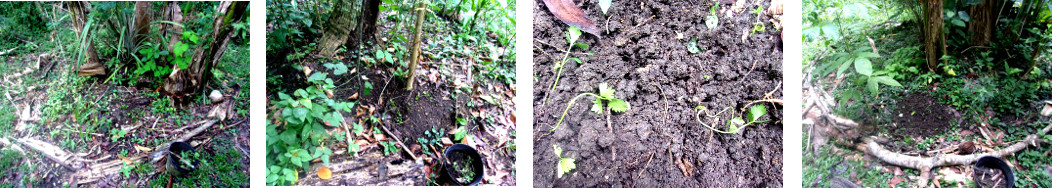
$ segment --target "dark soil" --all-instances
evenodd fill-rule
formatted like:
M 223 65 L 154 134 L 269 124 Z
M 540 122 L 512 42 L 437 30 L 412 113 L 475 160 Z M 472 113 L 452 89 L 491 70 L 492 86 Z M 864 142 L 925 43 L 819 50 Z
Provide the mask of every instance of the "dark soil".
M 897 102 L 893 115 L 898 117 L 893 117 L 893 130 L 897 135 L 917 137 L 926 137 L 934 135 L 939 135 L 950 129 L 950 122 L 956 122 L 958 118 L 954 113 L 951 106 L 941 104 L 937 101 L 927 92 L 915 92 L 908 94 Z
M 781 35 L 768 20 L 772 17 L 747 12 L 760 6 L 769 7 L 769 0 L 747 5 L 740 11 L 728 16 L 732 3 L 720 4 L 719 25 L 714 29 L 707 29 L 703 19 L 714 2 L 674 1 L 616 2 L 605 17 L 594 2 L 584 1 L 580 6 L 599 26 L 602 38 L 585 34 L 578 42 L 592 46 L 585 55 L 575 48 L 570 56 L 581 58 L 584 64 L 568 63 L 557 88 L 552 93 L 548 93 L 555 76 L 552 70 L 554 63 L 562 58 L 567 45 L 565 33 L 568 26 L 555 18 L 541 0 L 534 6 L 534 74 L 536 79 L 533 102 L 535 108 L 534 187 L 782 187 L 782 116 L 780 104 L 758 103 L 767 106 L 769 121 L 752 126 L 737 134 L 720 134 L 712 132 L 698 123 L 693 108 L 700 105 L 713 109 L 732 108 L 719 116 L 722 123 L 740 114 L 750 101 L 781 98 L 782 62 Z M 588 112 L 592 97 L 586 97 L 574 105 L 561 126 L 553 133 L 549 133 L 571 98 L 580 93 L 596 91 L 597 84 L 606 82 L 616 90 L 615 97 L 624 99 L 631 104 L 631 110 L 609 116 L 610 130 L 606 116 Z M 576 168 L 561 178 L 555 178 L 558 159 L 552 145 L 558 145 L 564 149 L 562 156 L 576 158 Z M 743 32 L 752 30 L 757 15 L 767 26 L 766 32 L 757 32 L 742 40 Z M 698 46 L 703 52 L 691 54 L 686 47 L 692 38 L 697 38 Z M 550 94 L 550 98 L 545 105 L 543 97 Z M 685 37 L 677 40 L 678 33 Z
M 996 168 L 974 167 L 974 172 L 973 177 L 979 187 L 988 188 L 1004 188 L 1008 187 L 1010 182 L 1007 182 L 1006 178 L 1001 170 Z

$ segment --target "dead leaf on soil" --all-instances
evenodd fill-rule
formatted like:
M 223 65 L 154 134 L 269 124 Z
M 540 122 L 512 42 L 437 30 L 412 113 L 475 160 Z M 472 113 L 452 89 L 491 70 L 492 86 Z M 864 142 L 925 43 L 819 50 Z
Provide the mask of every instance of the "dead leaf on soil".
M 900 178 L 896 176 L 888 181 L 889 188 L 890 187 L 897 187 L 896 185 L 906 180 L 902 178 Z
M 326 180 L 331 179 L 332 175 L 331 173 L 332 173 L 330 169 L 323 167 L 318 170 L 318 175 L 320 179 Z
M 583 10 L 579 9 L 572 0 L 543 0 L 544 4 L 548 7 L 549 11 L 558 19 L 569 25 L 578 27 L 582 31 L 590 33 L 598 37 L 598 29 L 595 23 L 587 17 Z
M 357 100 L 359 95 L 360 94 L 356 93 L 352 95 L 347 98 L 349 100 Z
M 444 137 L 440 139 L 442 140 L 440 141 L 444 144 L 442 145 L 448 146 L 453 145 L 453 143 L 448 137 Z
M 150 152 L 153 150 L 150 148 L 137 145 L 135 145 L 134 148 L 139 151 L 144 152 Z

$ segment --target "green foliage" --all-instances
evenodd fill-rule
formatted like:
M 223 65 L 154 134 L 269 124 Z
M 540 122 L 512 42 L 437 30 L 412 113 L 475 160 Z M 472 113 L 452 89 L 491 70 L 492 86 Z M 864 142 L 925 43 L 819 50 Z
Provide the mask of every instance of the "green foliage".
M 346 65 L 340 62 L 335 62 L 333 63 L 326 63 L 322 65 L 327 68 L 332 69 L 334 75 L 341 75 L 349 71 Z
M 565 174 L 569 173 L 572 170 L 576 168 L 575 161 L 575 159 L 571 158 L 564 158 L 561 156 L 562 150 L 558 145 L 553 145 L 555 153 L 556 153 L 558 159 L 559 158 L 560 159 L 558 164 L 557 165 L 557 177 L 560 178 Z
M 700 52 L 701 52 L 697 44 L 697 40 L 696 38 L 692 38 L 691 42 L 686 46 L 689 53 L 694 54 Z
M 268 52 L 272 50 L 289 48 L 309 41 L 308 37 L 320 32 L 320 24 L 314 24 L 315 20 L 311 17 L 311 13 L 318 13 L 318 9 L 325 9 L 321 6 L 301 6 L 299 1 L 295 0 L 266 0 L 268 29 L 266 47 Z M 315 15 L 320 19 L 321 15 Z
M 454 134 L 454 141 L 460 141 L 466 137 L 467 133 L 466 126 L 462 126 L 458 128 Z
M 399 148 L 398 147 L 394 141 L 388 141 L 384 142 L 382 141 L 384 155 L 387 156 L 387 155 L 396 154 L 399 152 Z
M 138 51 L 139 55 L 137 60 L 138 68 L 133 72 L 137 75 L 142 75 L 148 72 L 152 72 L 154 77 L 158 80 L 163 79 L 163 77 L 168 75 L 172 70 L 172 68 L 168 66 L 164 66 L 160 61 L 162 57 L 166 57 L 170 54 L 168 51 L 159 49 L 159 44 L 146 43 L 143 48 Z
M 282 185 L 294 183 L 297 179 L 297 171 L 308 167 L 311 160 L 319 158 L 327 164 L 332 151 L 328 148 L 322 145 L 330 136 L 325 126 L 337 126 L 345 121 L 340 111 L 353 113 L 354 102 L 338 102 L 325 96 L 324 90 L 335 87 L 331 79 L 326 78 L 327 73 L 315 73 L 307 80 L 314 84 L 306 89 L 298 89 L 291 95 L 283 93 L 278 93 L 279 101 L 275 102 L 277 117 L 281 126 L 268 123 L 267 128 L 267 159 L 268 173 L 267 180 L 268 185 Z
M 0 50 L 16 49 L 12 53 L 19 54 L 32 51 L 39 47 L 23 41 L 37 39 L 46 39 L 45 36 L 49 32 L 49 28 L 54 27 L 53 23 L 48 20 L 40 10 L 37 4 L 43 2 L 5 2 L 0 5 Z
M 592 96 L 596 98 L 593 102 L 591 109 L 591 111 L 601 115 L 604 107 L 604 103 L 605 101 L 605 106 L 609 107 L 611 111 L 620 113 L 627 111 L 630 107 L 629 103 L 621 99 L 616 98 L 613 96 L 615 91 L 605 83 L 601 83 L 599 86 L 599 93 L 583 93 L 576 96 L 569 102 L 567 106 L 556 125 L 548 132 L 552 132 L 560 126 L 562 121 L 565 117 L 568 111 L 575 103 L 578 98 L 585 96 Z

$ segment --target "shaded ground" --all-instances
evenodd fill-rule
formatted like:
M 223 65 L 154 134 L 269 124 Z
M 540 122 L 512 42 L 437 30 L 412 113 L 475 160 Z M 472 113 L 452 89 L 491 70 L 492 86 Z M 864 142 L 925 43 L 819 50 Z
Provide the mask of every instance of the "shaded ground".
M 462 143 L 472 146 L 484 157 L 485 174 L 481 185 L 515 186 L 515 124 L 513 96 L 515 91 L 513 47 L 496 45 L 494 35 L 468 43 L 455 37 L 460 31 L 454 28 L 461 23 L 429 16 L 421 46 L 422 60 L 418 68 L 414 90 L 406 91 L 406 80 L 395 73 L 405 69 L 408 57 L 396 57 L 395 63 L 387 63 L 373 55 L 379 49 L 394 54 L 409 54 L 407 42 L 388 41 L 391 33 L 400 32 L 409 26 L 399 26 L 385 17 L 398 12 L 381 12 L 376 44 L 366 44 L 362 50 L 338 53 L 334 58 L 311 57 L 301 61 L 288 62 L 283 54 L 267 54 L 276 58 L 268 58 L 268 78 L 275 77 L 281 78 L 280 84 L 268 83 L 268 98 L 275 99 L 277 92 L 291 93 L 297 88 L 307 87 L 305 74 L 294 66 L 303 66 L 315 71 L 332 72 L 322 64 L 329 63 L 343 63 L 356 72 L 339 75 L 328 74 L 337 87 L 333 92 L 333 99 L 356 102 L 357 114 L 344 114 L 348 121 L 362 125 L 369 135 L 353 135 L 354 139 L 362 146 L 359 156 L 351 156 L 346 153 L 347 144 L 341 142 L 332 147 L 336 154 L 331 157 L 332 179 L 324 180 L 317 177 L 317 169 L 326 166 L 316 162 L 305 172 L 301 172 L 298 185 L 448 185 L 437 177 L 440 167 L 436 155 L 447 148 L 441 144 L 431 147 L 418 143 L 417 138 L 427 138 L 427 131 L 441 132 L 441 137 L 453 138 L 452 131 L 461 126 L 457 121 L 457 116 L 466 120 L 467 137 Z M 384 155 L 384 145 L 374 139 L 373 130 L 380 130 L 389 142 L 396 138 L 412 151 L 412 155 L 399 147 L 396 154 Z M 330 128 L 333 135 L 345 133 L 343 128 Z M 410 155 L 418 157 L 421 161 L 415 161 Z M 499 57 L 494 59 L 484 57 Z
M 893 115 L 900 117 L 892 119 L 894 128 L 892 128 L 896 135 L 901 135 L 913 137 L 924 137 L 941 134 L 950 129 L 950 122 L 958 123 L 959 115 L 955 116 L 953 109 L 946 105 L 941 104 L 933 98 L 926 92 L 915 92 L 908 94 L 897 102 Z
M 46 55 L 55 52 L 39 51 L 4 58 L 2 72 L 5 80 L 3 107 L 13 119 L 0 123 L 0 138 L 12 142 L 35 140 L 58 147 L 51 151 L 68 153 L 85 161 L 64 160 L 79 169 L 95 168 L 104 163 L 134 160 L 139 156 L 146 156 L 152 151 L 163 149 L 167 144 L 197 127 L 197 122 L 216 118 L 208 117 L 209 111 L 221 104 L 211 102 L 202 94 L 195 95 L 193 102 L 183 105 L 173 105 L 170 99 L 160 94 L 155 89 L 121 85 L 102 77 L 89 78 L 72 75 L 71 58 Z M 231 64 L 220 64 L 215 75 L 223 79 L 207 85 L 208 90 L 219 90 L 232 106 L 230 111 L 222 110 L 229 115 L 227 120 L 218 122 L 210 129 L 199 134 L 188 142 L 204 155 L 200 169 L 186 177 L 173 180 L 175 186 L 225 186 L 232 187 L 247 186 L 249 160 L 248 92 L 248 70 L 247 55 L 227 52 L 223 59 Z M 17 162 L 2 167 L 16 170 L 0 171 L 0 184 L 53 187 L 81 184 L 92 186 L 163 186 L 169 182 L 168 174 L 153 173 L 156 167 L 136 162 L 118 166 L 121 170 L 101 172 L 88 174 L 99 179 L 89 178 L 77 173 L 85 170 L 72 170 L 23 145 L 19 146 L 0 144 L 4 152 L 14 152 L 20 148 L 24 151 L 15 156 Z M 235 46 L 232 50 L 247 50 L 246 46 Z M 13 74 L 27 69 L 31 72 L 25 75 Z
M 585 54 L 576 49 L 569 56 L 581 58 L 584 64 L 568 63 L 555 93 L 547 93 L 555 76 L 551 70 L 554 62 L 561 60 L 566 46 L 565 31 L 567 26 L 553 17 L 542 1 L 537 1 L 533 11 L 535 16 L 534 68 L 537 79 L 534 90 L 535 124 L 534 169 L 534 187 L 655 187 L 659 186 L 692 187 L 782 187 L 782 145 L 781 106 L 761 103 L 767 106 L 770 121 L 749 127 L 739 134 L 715 134 L 698 123 L 693 108 L 700 105 L 713 109 L 732 108 L 719 116 L 723 121 L 738 115 L 749 101 L 781 98 L 782 54 L 780 33 L 768 21 L 772 17 L 747 12 L 760 6 L 769 7 L 769 1 L 751 3 L 732 11 L 730 2 L 721 4 L 719 12 L 719 25 L 710 31 L 701 18 L 709 14 L 711 2 L 673 1 L 643 2 L 617 2 L 605 17 L 593 2 L 585 1 L 580 7 L 598 23 L 602 37 L 587 35 L 578 41 L 593 47 Z M 573 106 L 561 127 L 551 134 L 546 131 L 552 128 L 570 99 L 580 93 L 595 91 L 598 84 L 606 82 L 616 90 L 615 96 L 631 103 L 630 111 L 609 116 L 610 130 L 605 115 L 598 115 L 587 111 L 591 98 L 581 100 Z M 555 166 L 558 160 L 553 151 L 553 144 L 564 149 L 562 156 L 575 158 L 577 168 L 561 178 L 556 178 Z M 757 17 L 767 25 L 766 31 L 750 34 Z M 686 46 L 694 37 L 702 53 L 689 53 Z M 546 105 L 542 98 L 551 95 Z M 743 34 L 749 34 L 743 42 Z

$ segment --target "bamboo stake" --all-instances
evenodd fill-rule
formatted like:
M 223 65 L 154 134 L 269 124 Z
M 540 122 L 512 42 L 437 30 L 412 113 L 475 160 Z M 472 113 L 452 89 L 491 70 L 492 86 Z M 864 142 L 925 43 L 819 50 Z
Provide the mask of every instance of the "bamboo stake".
M 421 44 L 423 22 L 425 17 L 425 6 L 423 1 L 417 3 L 417 8 L 415 9 L 417 13 L 417 18 L 415 22 L 413 45 L 413 50 L 411 58 L 411 62 L 408 68 L 409 73 L 407 78 L 407 83 L 406 90 L 413 90 L 416 73 L 416 69 L 418 65 L 419 61 L 420 51 L 420 42 Z

